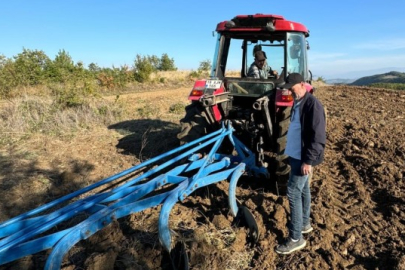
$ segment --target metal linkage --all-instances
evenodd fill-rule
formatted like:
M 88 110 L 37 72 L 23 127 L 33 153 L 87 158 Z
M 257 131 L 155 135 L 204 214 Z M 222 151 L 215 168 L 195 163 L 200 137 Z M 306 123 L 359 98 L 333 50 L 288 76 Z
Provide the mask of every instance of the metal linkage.
M 52 249 L 45 266 L 47 270 L 60 269 L 64 255 L 80 240 L 86 239 L 112 222 L 117 219 L 162 204 L 159 220 L 159 238 L 164 248 L 169 252 L 172 247 L 170 231 L 168 223 L 171 210 L 176 203 L 183 200 L 197 189 L 226 179 L 230 180 L 229 195 L 229 203 L 232 215 L 237 216 L 238 210 L 235 195 L 236 184 L 240 176 L 246 171 L 256 174 L 267 174 L 265 168 L 256 167 L 254 154 L 232 135 L 233 129 L 230 125 L 194 141 L 179 147 L 89 186 L 13 218 L 0 224 L 0 265 L 48 249 Z M 217 153 L 225 138 L 229 138 L 238 155 L 226 155 Z M 66 229 L 55 231 L 56 226 L 65 222 L 74 223 L 74 218 L 80 215 L 85 216 L 84 220 L 80 221 Z M 154 168 L 141 175 L 128 180 L 135 172 L 153 164 Z M 167 185 L 172 187 L 169 191 L 156 195 L 155 191 Z M 198 154 L 201 150 L 211 146 L 211 150 L 204 156 Z M 103 192 L 95 193 L 95 189 L 104 186 Z M 188 163 L 177 165 L 187 158 Z M 189 176 L 191 172 L 195 172 L 193 176 Z M 169 171 L 163 173 L 164 168 Z M 114 184 L 114 188 L 107 187 Z

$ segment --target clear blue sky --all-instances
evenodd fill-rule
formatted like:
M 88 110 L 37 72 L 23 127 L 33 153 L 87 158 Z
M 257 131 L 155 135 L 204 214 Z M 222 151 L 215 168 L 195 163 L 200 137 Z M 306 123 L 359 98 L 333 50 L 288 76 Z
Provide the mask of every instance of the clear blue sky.
M 215 40 L 212 34 L 218 22 L 231 19 L 236 15 L 261 13 L 282 15 L 289 20 L 300 22 L 307 26 L 310 31 L 309 41 L 311 48 L 309 54 L 310 68 L 315 76 L 322 76 L 327 79 L 340 77 L 348 73 L 386 68 L 397 68 L 405 70 L 405 0 L 341 0 L 337 1 L 313 0 L 276 1 L 204 0 L 150 0 L 146 1 L 128 0 L 39 0 L 11 0 L 1 2 L 0 28 L 1 32 L 0 53 L 9 58 L 21 53 L 23 48 L 44 51 L 52 60 L 60 50 L 64 50 L 70 54 L 74 62 L 82 61 L 86 66 L 93 62 L 105 67 L 120 66 L 125 64 L 132 66 L 136 55 L 161 55 L 166 52 L 180 70 L 197 69 L 200 62 L 207 59 L 212 60 L 215 44 Z

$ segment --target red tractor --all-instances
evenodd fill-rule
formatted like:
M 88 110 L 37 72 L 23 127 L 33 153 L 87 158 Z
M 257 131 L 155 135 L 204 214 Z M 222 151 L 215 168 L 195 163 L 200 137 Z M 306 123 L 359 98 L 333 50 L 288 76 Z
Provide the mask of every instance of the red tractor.
M 290 169 L 284 154 L 286 142 L 286 134 L 289 126 L 291 110 L 293 100 L 290 91 L 283 89 L 286 76 L 291 73 L 300 73 L 307 82 L 307 91 L 314 92 L 311 85 L 312 75 L 308 69 L 307 56 L 309 30 L 302 24 L 286 20 L 283 16 L 259 14 L 253 15 L 239 15 L 228 21 L 221 22 L 216 26 L 217 39 L 210 78 L 196 81 L 188 99 L 192 102 L 185 108 L 186 112 L 185 116 L 181 121 L 181 132 L 177 135 L 182 144 L 192 141 L 219 128 L 222 121 L 231 121 L 237 137 L 256 154 L 256 163 L 268 169 L 268 175 L 282 185 L 286 183 Z M 267 60 L 267 64 L 276 72 L 267 75 L 265 79 L 252 78 L 248 76 L 249 67 L 254 60 L 254 54 L 258 49 L 262 51 Z M 240 74 L 228 76 L 228 74 L 235 74 L 235 69 L 240 70 Z

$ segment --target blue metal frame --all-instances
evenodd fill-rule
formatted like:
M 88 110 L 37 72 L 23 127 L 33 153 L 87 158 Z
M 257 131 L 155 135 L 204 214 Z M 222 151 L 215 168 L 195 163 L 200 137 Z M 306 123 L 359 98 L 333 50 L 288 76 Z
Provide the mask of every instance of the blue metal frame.
M 162 204 L 159 220 L 159 238 L 161 243 L 166 250 L 171 251 L 172 245 L 169 223 L 170 211 L 177 202 L 183 200 L 197 189 L 224 180 L 230 180 L 229 195 L 229 204 L 232 214 L 236 217 L 238 210 L 235 194 L 236 184 L 241 175 L 246 171 L 255 174 L 267 174 L 267 169 L 256 167 L 254 154 L 232 135 L 233 129 L 230 125 L 214 132 L 110 177 L 13 218 L 0 224 L 0 265 L 47 249 L 52 249 L 45 266 L 47 270 L 60 269 L 64 255 L 78 242 L 89 237 L 109 224 L 116 219 Z M 161 164 L 141 175 L 133 178 L 115 188 L 80 199 L 77 197 L 116 180 L 118 183 L 138 170 L 160 162 Z M 65 230 L 54 232 L 56 225 L 71 219 L 81 213 L 89 215 L 86 219 Z M 225 138 L 229 138 L 238 155 L 224 155 L 217 152 Z M 176 186 L 169 191 L 158 195 L 153 195 L 153 191 L 166 185 Z M 177 166 L 165 173 L 160 172 L 179 163 L 188 157 L 188 163 Z M 208 146 L 212 147 L 209 153 L 203 157 L 197 153 Z M 186 177 L 181 174 L 192 171 L 196 171 L 192 177 Z M 49 209 L 60 206 L 57 210 L 47 213 Z

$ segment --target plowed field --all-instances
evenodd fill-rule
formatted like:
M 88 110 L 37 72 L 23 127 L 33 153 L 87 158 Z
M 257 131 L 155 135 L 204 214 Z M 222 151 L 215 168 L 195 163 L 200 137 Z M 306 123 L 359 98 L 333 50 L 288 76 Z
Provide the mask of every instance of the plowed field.
M 262 179 L 242 179 L 237 191 L 237 199 L 249 208 L 258 223 L 260 235 L 257 244 L 251 244 L 248 240 L 248 233 L 244 227 L 233 226 L 233 218 L 229 213 L 227 197 L 228 182 L 222 182 L 193 194 L 173 209 L 170 218 L 171 228 L 184 238 L 189 256 L 191 269 L 365 269 L 405 269 L 405 92 L 361 87 L 335 86 L 321 86 L 314 93 L 328 110 L 326 155 L 324 163 L 317 167 L 311 184 L 312 200 L 312 224 L 315 230 L 306 236 L 307 246 L 299 252 L 283 256 L 275 253 L 274 248 L 287 234 L 288 202 L 286 196 L 277 194 L 272 184 Z M 97 180 L 128 168 L 141 159 L 146 159 L 177 146 L 176 134 L 179 130 L 178 121 L 180 115 L 169 120 L 148 118 L 129 120 L 89 134 L 72 138 L 69 142 L 56 140 L 31 142 L 2 150 L 1 163 L 0 220 L 3 221 L 45 202 L 52 198 L 66 194 Z M 65 270 L 82 269 L 94 270 L 127 269 L 170 269 L 167 257 L 158 240 L 157 227 L 160 206 L 118 220 L 86 240 L 79 242 L 65 257 L 61 268 Z M 130 100 L 162 101 L 170 94 L 174 103 L 183 98 L 185 105 L 189 88 L 184 88 L 123 96 Z M 0 270 L 11 269 L 43 269 L 48 252 L 42 252 L 1 266 Z M 29 149 L 30 145 L 35 147 L 36 159 L 20 156 L 17 162 L 9 163 L 10 157 L 16 158 L 15 149 Z M 36 176 L 47 171 L 56 182 L 50 183 Z M 128 130 L 124 136 L 116 131 Z

